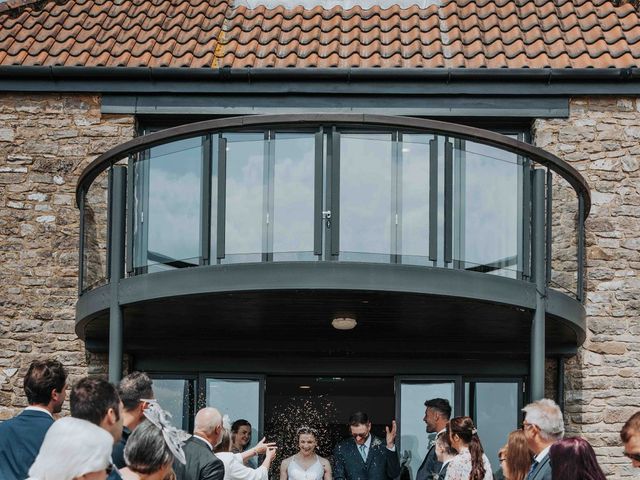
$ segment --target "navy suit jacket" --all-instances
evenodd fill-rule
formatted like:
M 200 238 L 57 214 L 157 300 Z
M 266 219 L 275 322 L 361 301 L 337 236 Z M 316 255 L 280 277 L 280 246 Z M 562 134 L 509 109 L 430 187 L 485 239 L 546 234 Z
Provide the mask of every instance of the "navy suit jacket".
M 385 442 L 376 437 L 372 436 L 370 448 L 367 454 L 366 463 L 362 458 L 354 439 L 350 438 L 341 442 L 335 447 L 333 455 L 334 464 L 333 473 L 334 480 L 392 480 L 400 475 L 400 465 L 397 453 L 388 449 Z
M 39 451 L 47 431 L 54 422 L 51 416 L 44 412 L 33 410 L 26 410 L 15 417 L 0 424 L 0 480 L 25 480 L 28 476 L 28 471 L 33 463 Z
M 437 460 L 435 449 L 435 441 L 428 450 L 428 451 L 423 462 L 419 468 L 416 474 L 416 480 L 430 480 L 435 477 L 433 476 L 439 473 L 442 467 L 442 463 Z

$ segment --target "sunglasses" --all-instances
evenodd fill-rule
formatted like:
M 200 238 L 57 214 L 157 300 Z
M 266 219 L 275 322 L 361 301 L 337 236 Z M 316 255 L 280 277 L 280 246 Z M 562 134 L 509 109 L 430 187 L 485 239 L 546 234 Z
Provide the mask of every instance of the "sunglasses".
M 367 433 L 355 433 L 351 435 L 353 436 L 351 437 L 356 438 L 364 438 L 368 437 L 369 434 Z
M 624 451 L 623 450 L 623 455 L 630 459 L 635 461 L 640 462 L 640 453 L 632 453 Z

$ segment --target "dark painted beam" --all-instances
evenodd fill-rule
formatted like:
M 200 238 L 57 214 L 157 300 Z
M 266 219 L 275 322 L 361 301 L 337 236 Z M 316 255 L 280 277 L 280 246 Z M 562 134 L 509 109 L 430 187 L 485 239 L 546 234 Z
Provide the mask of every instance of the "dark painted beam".
M 441 95 L 477 94 L 486 95 L 623 95 L 640 93 L 640 73 L 634 68 L 624 69 L 408 69 L 390 68 L 382 69 L 338 68 L 316 69 L 291 68 L 221 69 L 93 67 L 30 66 L 0 66 L 0 91 L 27 91 L 115 93 L 166 93 L 174 95 L 188 93 L 304 93 L 330 93 L 335 95 L 348 92 L 359 94 L 375 92 L 388 95 L 400 92 L 418 94 Z

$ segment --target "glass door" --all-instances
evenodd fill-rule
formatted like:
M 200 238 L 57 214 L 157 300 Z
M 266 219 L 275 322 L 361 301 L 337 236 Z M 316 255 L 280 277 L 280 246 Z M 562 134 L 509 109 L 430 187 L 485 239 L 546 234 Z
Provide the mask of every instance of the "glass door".
M 425 413 L 425 401 L 435 398 L 443 398 L 449 401 L 452 407 L 452 416 L 460 415 L 462 411 L 462 378 L 458 376 L 448 376 L 444 377 L 434 376 L 408 376 L 404 377 L 396 377 L 396 418 L 399 419 L 397 442 L 402 462 L 409 470 L 410 478 L 415 478 L 417 471 L 424 459 L 431 443 L 435 438 L 436 432 L 426 433 L 426 425 L 423 420 Z
M 523 404 L 523 384 L 522 379 L 494 379 L 470 379 L 465 382 L 465 415 L 472 417 L 477 428 L 485 452 L 494 470 L 499 467 L 498 451 L 505 443 L 510 432 L 517 429 L 522 420 L 521 408 Z
M 264 378 L 260 375 L 239 375 L 203 374 L 199 383 L 201 391 L 199 395 L 200 407 L 214 407 L 219 410 L 222 415 L 228 415 L 231 423 L 239 419 L 247 420 L 251 425 L 251 438 L 245 448 L 251 448 L 260 440 L 263 430 Z

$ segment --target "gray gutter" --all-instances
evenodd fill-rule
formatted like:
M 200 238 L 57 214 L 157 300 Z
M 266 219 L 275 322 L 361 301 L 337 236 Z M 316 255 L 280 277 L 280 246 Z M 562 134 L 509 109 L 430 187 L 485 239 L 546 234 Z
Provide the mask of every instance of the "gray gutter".
M 484 95 L 640 95 L 640 72 L 635 68 L 613 69 L 469 69 L 327 68 L 317 69 L 309 68 L 197 69 L 185 68 L 24 66 L 1 66 L 0 71 L 0 91 L 29 92 L 41 91 L 60 92 L 144 93 L 194 94 L 266 93 L 279 94 L 317 93 L 340 94 L 364 94 L 452 95 L 457 94 Z

